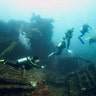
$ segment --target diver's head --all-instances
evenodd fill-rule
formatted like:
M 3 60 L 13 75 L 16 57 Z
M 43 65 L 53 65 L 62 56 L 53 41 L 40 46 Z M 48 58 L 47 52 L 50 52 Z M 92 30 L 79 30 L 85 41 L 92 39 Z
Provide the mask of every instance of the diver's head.
M 37 57 L 35 56 L 31 59 L 35 62 L 33 63 L 39 63 L 40 61 L 41 60 Z
M 65 40 L 65 37 L 61 38 L 64 40 Z
M 74 27 L 72 26 L 70 26 L 68 30 L 70 30 L 70 32 L 73 32 L 74 31 Z
M 71 28 L 72 32 L 74 31 L 74 27 Z
M 88 26 L 89 25 L 88 22 L 84 22 L 83 26 Z
M 69 34 L 72 34 L 74 30 L 74 27 L 71 27 L 68 31 Z

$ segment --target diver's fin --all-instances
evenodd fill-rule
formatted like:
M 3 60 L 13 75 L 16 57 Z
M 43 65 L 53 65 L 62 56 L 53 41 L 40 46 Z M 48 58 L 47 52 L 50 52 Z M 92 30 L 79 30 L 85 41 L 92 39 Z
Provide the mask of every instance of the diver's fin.
M 67 49 L 67 52 L 71 54 L 73 53 L 72 50 Z
M 55 53 L 56 52 L 52 52 L 52 53 L 48 55 L 48 58 L 54 55 Z
M 88 37 L 84 39 L 86 40 L 86 41 L 90 39 L 92 37 Z
M 78 35 L 78 38 L 83 45 L 84 43 L 84 42 Z

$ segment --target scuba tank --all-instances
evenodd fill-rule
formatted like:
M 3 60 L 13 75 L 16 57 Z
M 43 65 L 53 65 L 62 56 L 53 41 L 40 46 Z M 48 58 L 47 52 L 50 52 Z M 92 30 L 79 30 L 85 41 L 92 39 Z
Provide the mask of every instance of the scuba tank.
M 22 63 L 27 62 L 30 57 L 25 57 L 17 60 L 18 63 Z

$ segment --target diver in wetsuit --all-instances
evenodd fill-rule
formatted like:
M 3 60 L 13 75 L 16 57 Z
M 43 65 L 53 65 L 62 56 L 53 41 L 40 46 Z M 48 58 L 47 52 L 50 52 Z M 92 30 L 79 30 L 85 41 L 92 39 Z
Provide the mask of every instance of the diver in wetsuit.
M 5 59 L 1 59 L 0 62 L 4 64 L 9 65 L 15 68 L 19 68 L 28 70 L 34 67 L 37 68 L 43 68 L 43 66 L 38 66 L 38 64 L 40 61 L 38 57 L 34 56 L 35 57 L 28 57 L 30 56 L 26 57 L 16 60 L 13 64 L 13 62 Z
M 65 37 L 63 37 L 61 42 L 57 45 L 57 51 L 55 52 L 53 52 L 47 56 L 50 57 L 54 55 L 61 55 L 62 51 L 66 48 L 68 53 L 72 53 L 72 51 L 70 49 L 69 51 L 70 41 L 73 35 L 72 32 L 73 34 L 74 28 L 72 26 L 70 29 L 69 28 L 65 34 Z
M 66 38 L 67 46 L 66 45 L 67 49 L 69 49 L 70 43 L 70 41 L 73 35 L 74 28 L 73 27 L 69 29 L 68 29 L 66 33 L 65 34 L 65 40 Z
M 95 35 L 89 38 L 89 44 L 93 44 L 92 43 L 96 44 L 96 35 Z
M 62 38 L 62 40 L 57 46 L 57 51 L 55 52 L 53 52 L 47 56 L 50 57 L 54 55 L 61 55 L 61 54 L 64 49 L 65 47 L 66 49 L 66 45 L 65 38 Z
M 86 34 L 84 33 L 88 33 L 90 29 L 91 31 L 92 29 L 88 24 L 84 24 L 81 28 L 80 33 L 81 31 L 81 35 L 79 36 L 78 37 L 82 44 L 84 44 L 84 41 L 80 38 L 82 37 Z

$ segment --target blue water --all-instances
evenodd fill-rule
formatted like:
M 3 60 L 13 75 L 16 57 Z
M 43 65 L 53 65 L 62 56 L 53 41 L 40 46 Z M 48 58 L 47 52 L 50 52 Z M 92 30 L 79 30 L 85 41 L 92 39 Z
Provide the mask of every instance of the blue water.
M 76 29 L 75 30 L 73 34 L 73 38 L 72 36 L 70 48 L 73 51 L 73 55 L 79 56 L 93 60 L 96 60 L 96 45 L 92 44 L 93 45 L 89 45 L 88 41 L 85 40 L 86 38 L 91 36 L 95 34 L 96 34 L 95 29 L 96 31 L 96 12 L 95 14 L 96 8 L 96 0 L 0 0 L 0 20 L 7 22 L 12 19 L 17 20 L 23 20 L 27 22 L 29 22 L 31 17 L 32 13 L 33 12 L 38 15 L 45 18 L 52 18 L 56 21 L 53 24 L 54 28 L 53 32 L 54 31 L 52 40 L 56 46 L 60 41 L 61 39 L 64 35 L 67 29 L 71 26 L 72 26 Z M 78 39 L 78 35 L 80 35 L 80 29 L 83 24 L 87 22 L 92 28 L 92 30 L 83 37 L 85 44 L 82 44 Z M 63 52 L 62 57 L 64 54 Z

